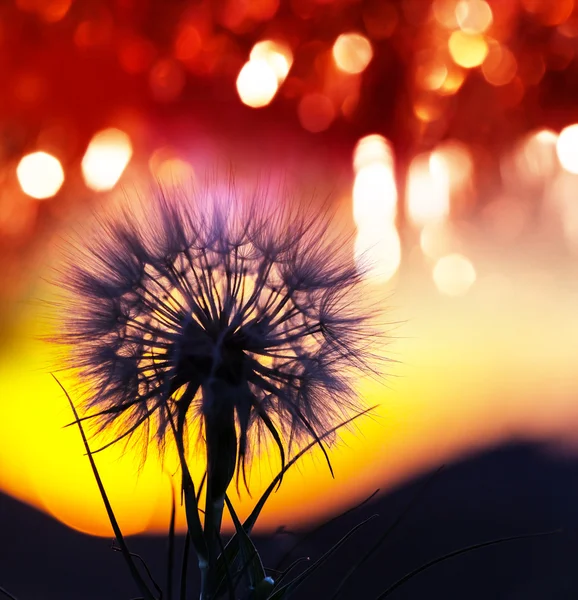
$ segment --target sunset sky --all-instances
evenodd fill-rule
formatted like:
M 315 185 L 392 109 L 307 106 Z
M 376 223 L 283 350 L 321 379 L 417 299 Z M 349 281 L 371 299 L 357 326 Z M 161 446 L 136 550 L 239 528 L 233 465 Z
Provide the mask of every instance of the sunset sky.
M 384 380 L 360 379 L 355 386 L 367 406 L 378 406 L 332 447 L 333 481 L 319 450 L 299 462 L 267 504 L 260 526 L 269 531 L 283 523 L 308 525 L 345 508 L 380 486 L 383 492 L 437 466 L 511 440 L 546 441 L 555 453 L 578 453 L 578 414 L 575 342 L 578 338 L 578 107 L 576 100 L 578 9 L 573 0 L 460 0 L 355 2 L 342 0 L 184 2 L 164 12 L 158 1 L 11 0 L 0 7 L 0 79 L 6 91 L 0 105 L 0 489 L 82 532 L 110 537 L 110 528 L 77 428 L 64 426 L 73 420 L 66 398 L 50 374 L 62 350 L 43 339 L 58 325 L 45 318 L 51 275 L 61 243 L 75 227 L 118 195 L 144 190 L 153 178 L 167 185 L 184 185 L 233 167 L 244 186 L 264 177 L 284 178 L 292 188 L 332 201 L 339 223 L 356 229 L 350 252 L 356 261 L 371 260 L 366 282 L 370 298 L 385 309 L 382 328 L 391 338 L 383 352 L 390 360 Z M 166 531 L 172 486 L 179 487 L 174 456 L 161 463 L 152 451 L 140 469 L 141 454 L 115 446 L 98 455 L 97 463 L 125 533 Z M 239 511 L 246 515 L 280 465 L 265 455 L 251 474 L 252 499 L 242 490 Z M 193 470 L 199 480 L 204 467 L 197 461 Z

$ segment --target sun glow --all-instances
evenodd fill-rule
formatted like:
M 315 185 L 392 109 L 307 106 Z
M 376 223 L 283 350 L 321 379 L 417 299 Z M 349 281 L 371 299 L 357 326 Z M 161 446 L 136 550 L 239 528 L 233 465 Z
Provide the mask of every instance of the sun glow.
M 410 318 L 385 354 L 404 359 L 387 370 L 392 376 L 382 383 L 369 376 L 354 383 L 366 406 L 378 405 L 373 417 L 359 419 L 355 430 L 342 432 L 341 443 L 328 448 L 336 478 L 332 478 L 318 449 L 287 473 L 281 487 L 269 500 L 259 522 L 259 531 L 275 530 L 281 522 L 292 527 L 311 523 L 352 506 L 380 485 L 383 490 L 471 451 L 519 435 L 539 440 L 574 436 L 578 419 L 575 398 L 575 356 L 564 340 L 578 338 L 578 321 L 572 317 L 575 310 L 572 298 L 542 278 L 508 280 L 484 274 L 462 297 L 450 298 L 439 293 L 430 278 L 429 288 L 413 275 L 396 293 L 396 319 Z M 1 463 L 0 489 L 48 513 L 70 527 L 109 538 L 112 534 L 77 428 L 64 426 L 74 420 L 65 396 L 47 371 L 56 358 L 53 346 L 32 339 L 47 331 L 32 311 L 23 317 L 13 336 L 2 345 L 0 369 L 0 457 L 11 457 Z M 165 534 L 170 513 L 171 457 L 162 465 L 152 447 L 141 471 L 142 449 L 119 445 L 94 455 L 124 533 L 146 532 Z M 249 481 L 253 498 L 242 492 L 240 501 L 232 494 L 243 518 L 280 467 L 276 455 L 258 457 Z M 78 400 L 73 380 L 62 380 L 74 400 Z M 466 281 L 471 280 L 471 263 L 463 256 L 459 263 L 465 266 Z M 186 524 L 181 507 L 177 512 L 177 528 L 182 532 Z M 197 482 L 202 475 L 202 466 L 193 460 Z M 538 401 L 548 392 L 549 403 Z M 178 478 L 172 477 L 173 486 L 178 490 Z

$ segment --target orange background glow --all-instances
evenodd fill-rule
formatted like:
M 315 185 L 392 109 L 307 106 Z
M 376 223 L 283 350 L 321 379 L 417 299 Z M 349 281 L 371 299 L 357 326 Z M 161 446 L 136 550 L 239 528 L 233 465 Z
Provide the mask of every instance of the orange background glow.
M 578 338 L 578 105 L 578 2 L 543 0 L 378 0 L 359 3 L 337 0 L 184 2 L 177 11 L 158 11 L 158 1 L 9 0 L 0 7 L 0 191 L 0 489 L 82 532 L 110 537 L 111 530 L 77 430 L 64 395 L 49 373 L 59 350 L 41 339 L 52 325 L 42 317 L 52 259 L 69 228 L 118 193 L 130 195 L 153 178 L 167 185 L 185 184 L 231 166 L 255 180 L 271 172 L 333 201 L 339 216 L 356 229 L 351 251 L 360 267 L 367 267 L 367 285 L 386 311 L 391 342 L 383 351 L 392 361 L 383 382 L 361 378 L 355 385 L 365 404 L 378 406 L 330 449 L 336 479 L 332 480 L 321 453 L 315 450 L 290 471 L 265 508 L 260 524 L 265 530 L 313 523 L 353 504 L 378 487 L 384 491 L 440 464 L 513 439 L 548 441 L 559 452 L 576 452 L 578 425 L 576 342 Z M 175 457 L 169 454 L 162 464 L 152 449 L 143 468 L 140 454 L 114 446 L 97 455 L 97 463 L 124 533 L 167 531 L 172 486 L 179 488 Z M 244 516 L 280 467 L 274 455 L 261 457 L 250 473 L 251 497 L 243 490 L 236 502 Z M 193 471 L 199 482 L 203 463 L 194 460 Z M 178 511 L 178 527 L 184 530 L 184 514 Z

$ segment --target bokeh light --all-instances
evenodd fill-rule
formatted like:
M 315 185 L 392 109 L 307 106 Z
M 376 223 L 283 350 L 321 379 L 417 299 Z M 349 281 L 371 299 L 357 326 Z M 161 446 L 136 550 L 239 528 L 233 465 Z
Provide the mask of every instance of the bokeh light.
M 513 53 L 505 46 L 495 41 L 491 41 L 488 47 L 488 53 L 482 65 L 482 72 L 487 82 L 495 86 L 501 86 L 506 85 L 512 81 L 516 75 L 518 66 L 517 61 Z
M 178 153 L 169 147 L 162 147 L 153 152 L 149 160 L 149 168 L 154 178 L 161 183 L 169 186 L 177 184 L 190 185 L 194 180 L 195 175 L 194 170 L 191 164 L 178 155 Z
M 357 74 L 364 71 L 373 57 L 373 53 L 371 44 L 367 38 L 357 33 L 347 33 L 339 36 L 334 43 L 332 52 L 337 67 L 346 73 Z
M 449 187 L 449 170 L 446 162 L 441 154 L 422 154 L 413 159 L 408 172 L 407 195 L 407 207 L 408 217 L 414 225 L 422 226 L 429 222 L 443 219 L 448 216 L 450 208 Z
M 432 7 L 432 12 L 434 17 L 437 22 L 448 30 L 452 30 L 458 28 L 459 26 L 456 16 L 456 8 L 457 0 L 433 0 Z
M 448 67 L 442 59 L 433 59 L 428 61 L 420 62 L 417 66 L 415 79 L 418 86 L 425 90 L 440 90 L 444 84 L 448 75 Z
M 177 59 L 185 63 L 193 61 L 197 58 L 202 48 L 202 39 L 198 28 L 189 23 L 184 23 L 179 29 L 174 44 L 174 54 Z
M 397 190 L 392 165 L 376 162 L 362 168 L 356 173 L 353 189 L 353 212 L 354 220 L 358 227 L 375 222 L 381 223 L 392 222 L 395 218 L 397 210 Z
M 488 53 L 488 45 L 483 35 L 477 34 L 470 34 L 459 30 L 453 32 L 450 37 L 448 43 L 448 47 L 452 58 L 457 65 L 468 69 L 480 66 L 484 61 Z
M 393 165 L 393 158 L 391 145 L 386 138 L 379 134 L 370 134 L 360 139 L 357 143 L 354 150 L 353 164 L 355 172 L 359 171 L 363 168 L 372 165 L 376 163 L 391 166 Z
M 556 171 L 560 168 L 556 150 L 558 136 L 554 131 L 547 129 L 541 129 L 524 136 L 519 142 L 515 151 L 514 162 L 516 169 L 517 179 L 514 185 L 519 185 L 519 181 L 544 185 L 555 175 Z M 510 168 L 506 164 L 505 169 Z
M 439 292 L 445 295 L 452 296 L 460 296 L 466 294 L 476 280 L 476 272 L 470 260 L 458 253 L 454 253 L 440 258 L 436 263 L 433 270 L 433 280 Z
M 447 174 L 450 188 L 450 191 L 459 191 L 471 183 L 474 171 L 474 163 L 471 152 L 467 145 L 457 140 L 449 139 L 437 145 L 430 157 L 430 170 L 433 160 L 434 170 L 438 165 L 446 172 L 439 172 L 443 179 Z M 444 164 L 439 164 L 440 160 Z
M 556 147 L 559 160 L 563 167 L 568 171 L 575 174 L 578 174 L 578 124 L 574 124 L 562 129 L 558 138 Z
M 493 20 L 492 10 L 488 3 L 483 0 L 460 0 L 456 6 L 455 12 L 456 20 L 460 28 L 463 32 L 476 34 L 485 32 L 490 26 Z
M 81 163 L 82 173 L 87 186 L 96 191 L 104 191 L 112 189 L 117 183 L 132 157 L 132 144 L 128 135 L 119 129 L 111 128 L 100 131 L 94 135 L 89 144 Z
M 341 491 L 320 503 L 326 490 L 308 468 L 283 489 L 293 501 L 273 499 L 266 526 L 277 527 L 280 514 L 291 526 L 315 504 L 320 515 L 341 502 L 345 508 L 358 488 L 360 465 L 366 465 L 372 487 L 407 478 L 416 473 L 416 464 L 403 462 L 411 453 L 422 466 L 444 443 L 455 447 L 441 462 L 460 456 L 458 448 L 488 445 L 524 429 L 543 440 L 545 419 L 571 423 L 575 438 L 578 411 L 574 398 L 575 354 L 567 339 L 578 339 L 574 289 L 578 239 L 578 119 L 575 108 L 578 26 L 578 0 L 305 0 L 207 1 L 184 0 L 168 11 L 161 0 L 86 3 L 72 0 L 16 0 L 2 3 L 0 21 L 2 100 L 0 123 L 0 335 L 9 327 L 35 284 L 34 256 L 43 257 L 54 224 L 66 222 L 90 197 L 80 175 L 92 191 L 119 186 L 129 164 L 131 181 L 151 176 L 163 184 L 186 187 L 222 161 L 250 170 L 287 172 L 306 187 L 332 191 L 348 225 L 357 227 L 350 256 L 373 282 L 391 281 L 399 269 L 399 286 L 392 301 L 403 323 L 400 357 L 405 366 L 437 360 L 436 368 L 405 379 L 413 387 L 387 418 L 387 436 L 376 427 L 373 453 L 364 448 L 351 462 L 356 486 L 336 485 Z M 71 415 L 58 420 L 50 410 L 62 399 L 40 378 L 29 376 L 31 357 L 24 351 L 0 362 L 0 396 L 23 394 L 29 417 L 21 427 L 21 403 L 0 405 L 0 445 L 10 459 L 1 466 L 0 488 L 85 531 L 109 532 L 98 495 L 88 498 L 92 475 L 76 477 L 87 466 L 73 429 L 59 430 Z M 111 492 L 130 533 L 146 529 L 165 530 L 170 499 L 154 476 L 143 490 L 133 519 L 129 499 L 130 469 L 120 465 L 102 466 L 111 482 Z M 101 127 L 119 127 L 108 148 L 95 149 Z M 397 467 L 379 462 L 395 438 Z M 473 279 L 476 283 L 459 307 L 446 296 L 466 293 Z M 559 395 L 573 397 L 552 410 L 557 384 Z M 488 364 L 500 366 L 499 377 L 487 378 Z M 537 389 L 550 402 L 528 402 Z M 24 463 L 39 483 L 25 481 Z M 148 509 L 163 489 L 155 516 Z M 439 377 L 450 368 L 460 373 L 458 378 Z M 456 401 L 468 390 L 468 409 Z M 17 338 L 38 330 L 27 324 Z M 411 440 L 407 431 L 422 417 Z M 269 108 L 252 112 L 243 105 Z M 38 447 L 52 449 L 38 458 Z M 519 394 L 518 413 L 511 407 Z
M 64 172 L 59 160 L 50 154 L 42 151 L 38 151 L 27 155 L 22 158 L 19 163 L 16 170 L 18 181 L 24 193 L 36 199 L 45 199 L 54 196 L 60 189 L 64 181 Z
M 236 84 L 238 93 L 241 100 L 244 104 L 253 108 L 258 108 L 266 106 L 271 102 L 278 90 L 278 78 L 275 70 L 268 60 L 260 59 L 255 59 L 247 61 L 239 73 Z
M 284 81 L 288 74 L 293 61 L 293 56 L 289 47 L 279 42 L 272 40 L 264 40 L 255 44 L 250 54 L 250 60 L 264 60 L 271 68 L 275 73 L 279 86 Z
M 367 278 L 376 283 L 386 282 L 390 280 L 398 269 L 401 261 L 401 244 L 399 235 L 395 225 L 374 221 L 373 224 L 364 224 L 358 231 L 354 246 L 354 257 L 357 265 Z

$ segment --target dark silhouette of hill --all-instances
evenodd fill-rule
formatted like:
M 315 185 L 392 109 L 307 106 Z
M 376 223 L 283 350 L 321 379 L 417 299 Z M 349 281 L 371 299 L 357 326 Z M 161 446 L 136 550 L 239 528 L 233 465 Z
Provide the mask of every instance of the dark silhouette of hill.
M 389 596 L 392 600 L 428 598 L 482 600 L 561 600 L 578 598 L 578 460 L 553 455 L 536 446 L 511 444 L 445 467 L 371 560 L 358 570 L 339 598 L 343 600 L 372 600 L 399 578 L 422 563 L 453 550 L 491 539 L 563 528 L 559 534 L 496 545 L 454 558 L 421 573 Z M 111 541 L 84 535 L 69 529 L 51 518 L 4 495 L 0 495 L 0 584 L 21 600 L 127 600 L 138 595 L 120 555 L 110 549 Z M 375 500 L 334 522 L 303 543 L 293 555 L 317 558 L 353 526 L 374 514 L 380 515 L 361 529 L 293 596 L 299 600 L 330 599 L 336 584 L 351 565 L 363 555 L 401 513 L 423 484 L 427 476 Z M 149 536 L 129 538 L 131 550 L 142 555 L 164 585 L 165 539 Z M 257 540 L 267 567 L 274 566 L 296 540 L 294 533 L 283 532 Z

